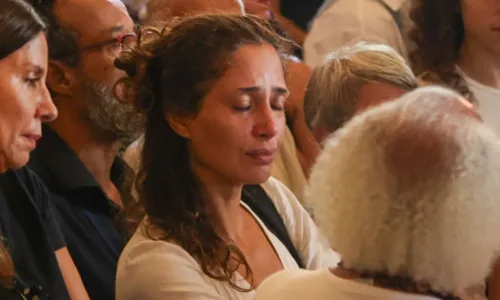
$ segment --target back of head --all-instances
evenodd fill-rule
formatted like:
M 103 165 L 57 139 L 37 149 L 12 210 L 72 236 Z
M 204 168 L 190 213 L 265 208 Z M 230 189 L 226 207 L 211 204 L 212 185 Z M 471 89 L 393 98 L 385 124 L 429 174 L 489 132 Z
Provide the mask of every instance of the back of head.
M 45 25 L 40 18 L 28 4 L 22 0 L 2 0 L 0 3 L 0 59 L 4 58 L 17 50 L 34 38 L 45 29 Z
M 162 230 L 171 239 L 175 240 L 193 256 L 199 259 L 203 270 L 211 277 L 221 280 L 229 281 L 235 271 L 228 270 L 228 262 L 236 250 L 226 245 L 215 232 L 214 225 L 207 213 L 200 183 L 191 168 L 188 140 L 173 129 L 166 116 L 196 116 L 203 104 L 202 100 L 214 84 L 232 64 L 232 56 L 241 46 L 269 44 L 280 54 L 285 55 L 286 41 L 272 31 L 271 27 L 263 19 L 248 16 L 224 14 L 207 14 L 184 18 L 163 29 L 146 29 L 147 34 L 139 38 L 138 46 L 123 53 L 115 63 L 117 67 L 127 72 L 128 77 L 121 82 L 129 87 L 128 97 L 147 113 L 146 129 L 138 179 L 140 205 L 146 212 L 152 225 Z M 223 269 L 223 274 L 214 272 Z
M 306 92 L 304 109 L 306 117 L 306 121 L 311 128 L 319 127 L 324 128 L 331 132 L 339 128 L 355 114 L 357 103 L 357 93 L 363 84 L 370 83 L 385 83 L 404 90 L 411 90 L 417 87 L 418 83 L 413 73 L 405 61 L 395 50 L 388 46 L 376 44 L 368 44 L 363 42 L 352 46 L 345 46 L 330 55 L 324 63 L 314 69 Z
M 428 284 L 434 290 L 447 293 L 480 283 L 486 278 L 499 246 L 497 235 L 500 228 L 498 195 L 500 191 L 500 142 L 493 132 L 481 122 L 475 113 L 463 104 L 460 95 L 442 88 L 426 87 L 417 90 L 393 102 L 386 103 L 356 117 L 328 140 L 311 174 L 308 196 L 319 224 L 331 242 L 333 248 L 342 255 L 345 266 L 361 272 L 411 278 L 414 282 Z
M 30 0 L 31 3 L 48 27 L 47 34 L 47 41 L 49 49 L 49 58 L 51 59 L 60 60 L 69 66 L 73 67 L 77 64 L 79 57 L 79 47 L 76 40 L 74 29 L 63 27 L 58 20 L 55 10 L 58 3 L 58 0 Z M 63 5 L 72 5 L 66 3 Z

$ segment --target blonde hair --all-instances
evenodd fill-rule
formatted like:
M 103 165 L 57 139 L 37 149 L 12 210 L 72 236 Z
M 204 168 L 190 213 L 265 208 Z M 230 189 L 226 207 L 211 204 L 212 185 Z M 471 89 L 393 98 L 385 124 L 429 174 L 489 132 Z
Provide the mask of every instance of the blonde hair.
M 357 271 L 407 277 L 415 282 L 429 284 L 434 290 L 447 293 L 465 288 L 484 281 L 499 250 L 500 210 L 500 141 L 489 127 L 474 117 L 466 116 L 472 112 L 464 105 L 459 103 L 461 97 L 453 91 L 435 87 L 424 87 L 406 95 L 397 101 L 388 102 L 357 116 L 329 138 L 312 171 L 306 199 L 312 207 L 316 220 L 336 251 L 342 256 L 344 265 Z
M 324 128 L 331 132 L 339 128 L 355 114 L 357 92 L 362 85 L 369 82 L 378 82 L 387 83 L 406 90 L 412 90 L 418 86 L 418 82 L 412 71 L 400 54 L 390 47 L 385 45 L 361 42 L 351 46 L 346 46 L 330 54 L 322 65 L 314 69 L 308 86 L 305 98 L 305 108 L 306 122 L 311 128 L 318 127 Z

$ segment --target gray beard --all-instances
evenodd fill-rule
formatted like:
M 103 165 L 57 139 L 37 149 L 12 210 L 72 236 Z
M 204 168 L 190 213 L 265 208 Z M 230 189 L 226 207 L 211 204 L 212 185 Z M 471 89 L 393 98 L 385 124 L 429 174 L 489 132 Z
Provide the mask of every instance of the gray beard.
M 118 139 L 122 141 L 123 144 L 127 145 L 138 138 L 141 134 L 144 128 L 144 124 L 145 118 L 143 114 L 137 112 L 132 104 L 124 103 L 117 100 L 113 94 L 113 90 L 104 84 L 86 80 L 84 87 L 84 93 L 85 106 L 84 117 L 90 122 L 98 128 L 113 135 Z

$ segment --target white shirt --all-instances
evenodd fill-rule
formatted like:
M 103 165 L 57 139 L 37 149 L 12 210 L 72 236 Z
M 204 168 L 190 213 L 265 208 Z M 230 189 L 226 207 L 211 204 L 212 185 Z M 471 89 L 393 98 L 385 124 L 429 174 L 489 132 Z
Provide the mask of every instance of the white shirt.
M 139 299 L 143 300 L 156 299 L 196 300 L 248 300 L 253 299 L 254 291 L 243 293 L 234 289 L 227 283 L 214 280 L 205 275 L 202 271 L 197 261 L 180 246 L 166 241 L 152 240 L 146 236 L 140 227 L 126 246 L 120 257 L 118 264 L 116 290 L 116 300 Z M 330 247 L 327 241 L 319 232 L 309 215 L 289 190 L 277 180 L 271 178 L 262 186 L 272 200 L 283 219 L 286 228 L 306 268 L 312 270 L 335 266 L 339 261 L 339 257 Z M 284 245 L 266 228 L 258 217 L 246 206 L 242 203 L 243 207 L 250 211 L 264 231 L 278 255 L 286 271 L 298 268 L 297 264 Z M 236 280 L 240 286 L 248 288 L 249 284 L 241 276 L 237 275 Z
M 473 94 L 478 102 L 478 110 L 485 123 L 489 125 L 500 138 L 500 89 L 493 88 L 482 84 L 467 76 L 464 72 L 459 69 L 459 71 L 466 82 L 470 90 Z
M 413 294 L 409 294 L 380 288 L 367 284 L 341 278 L 331 273 L 328 269 L 312 271 L 297 269 L 299 270 L 282 271 L 274 274 L 264 281 L 257 290 L 256 296 L 253 300 L 279 300 L 283 299 L 290 300 L 369 300 L 373 299 L 386 300 L 438 300 L 438 298 L 428 296 Z
M 384 6 L 374 0 L 337 0 L 319 14 L 313 22 L 311 29 L 304 43 L 304 60 L 307 65 L 314 67 L 323 63 L 329 54 L 341 47 L 351 45 L 361 41 L 389 45 L 403 56 L 408 62 L 408 52 L 405 43 L 405 37 L 403 37 L 399 28 L 393 17 Z M 394 12 L 406 7 L 406 0 L 385 0 L 385 2 Z M 406 16 L 406 12 L 402 12 L 402 17 Z

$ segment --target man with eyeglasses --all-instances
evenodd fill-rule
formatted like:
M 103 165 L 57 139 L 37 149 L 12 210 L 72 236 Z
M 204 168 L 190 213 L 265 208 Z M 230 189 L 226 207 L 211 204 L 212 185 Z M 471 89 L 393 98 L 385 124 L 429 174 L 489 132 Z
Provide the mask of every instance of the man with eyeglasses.
M 118 220 L 119 213 L 130 198 L 130 188 L 133 175 L 126 164 L 118 156 L 119 150 L 130 141 L 136 139 L 143 124 L 143 119 L 132 106 L 119 102 L 113 95 L 114 84 L 126 74 L 113 67 L 114 61 L 124 47 L 135 43 L 134 24 L 120 0 L 30 0 L 36 9 L 49 25 L 48 39 L 50 60 L 47 80 L 47 84 L 59 112 L 59 118 L 43 129 L 43 136 L 29 164 L 42 178 L 52 194 L 57 215 L 71 255 L 80 273 L 91 299 L 114 299 L 114 286 L 117 261 L 125 243 L 125 234 Z

